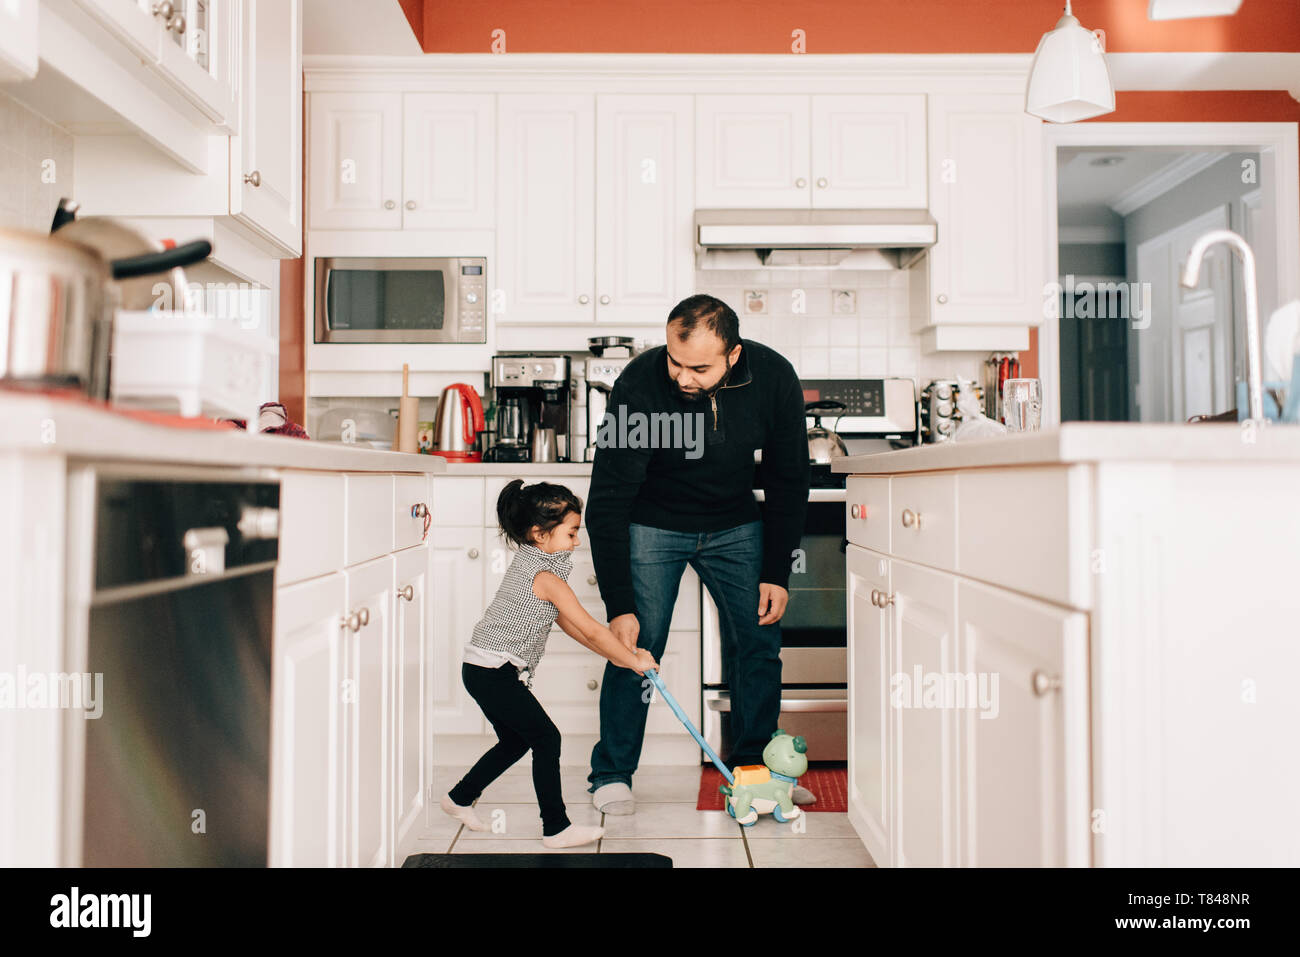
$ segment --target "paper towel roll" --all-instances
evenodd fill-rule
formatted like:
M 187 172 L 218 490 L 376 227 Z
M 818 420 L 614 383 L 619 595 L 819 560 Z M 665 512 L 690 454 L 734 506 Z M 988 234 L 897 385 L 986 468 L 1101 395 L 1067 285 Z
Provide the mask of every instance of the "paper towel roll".
M 397 443 L 396 450 L 400 452 L 418 453 L 418 426 L 419 412 L 418 408 L 419 396 L 400 397 L 397 433 Z

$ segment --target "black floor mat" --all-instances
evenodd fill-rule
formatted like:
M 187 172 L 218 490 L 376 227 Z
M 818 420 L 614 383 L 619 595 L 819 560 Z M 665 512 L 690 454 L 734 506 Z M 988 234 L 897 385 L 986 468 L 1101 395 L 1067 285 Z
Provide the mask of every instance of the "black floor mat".
M 672 868 L 671 858 L 656 853 L 524 853 L 452 854 L 423 853 L 410 855 L 403 864 L 402 868 Z

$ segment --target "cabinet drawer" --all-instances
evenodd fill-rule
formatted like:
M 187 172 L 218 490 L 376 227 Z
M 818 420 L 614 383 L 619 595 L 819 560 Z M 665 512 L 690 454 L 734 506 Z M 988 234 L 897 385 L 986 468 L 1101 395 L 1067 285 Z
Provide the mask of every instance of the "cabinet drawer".
M 847 479 L 846 492 L 846 536 L 851 543 L 886 553 L 890 551 L 890 481 L 889 477 L 865 476 L 852 476 Z
M 433 525 L 438 528 L 449 527 L 480 527 L 483 510 L 484 479 L 471 477 L 449 478 L 440 476 L 432 478 L 432 497 Z
M 283 474 L 280 510 L 280 532 L 278 552 L 277 584 L 284 585 L 337 571 L 344 566 L 344 479 L 341 474 L 287 471 Z
M 958 487 L 958 541 L 957 570 L 965 576 L 1080 609 L 1091 607 L 1091 569 L 1090 500 L 1086 467 L 973 469 L 962 473 Z
M 346 493 L 345 564 L 349 566 L 393 552 L 393 476 L 389 474 L 348 473 L 344 475 Z
M 956 570 L 956 498 L 957 476 L 952 472 L 930 475 L 911 475 L 895 476 L 891 479 L 889 496 L 890 554 L 922 564 L 951 571 Z
M 584 516 L 590 487 L 590 478 L 585 476 L 536 475 L 538 476 L 520 476 L 526 486 L 541 482 L 545 482 L 566 487 L 579 497 L 583 504 Z M 486 478 L 482 507 L 483 526 L 487 528 L 497 528 L 497 517 L 496 512 L 497 500 L 501 492 L 515 477 L 501 477 Z
M 394 548 L 400 549 L 420 544 L 424 539 L 425 518 L 411 515 L 412 507 L 417 504 L 429 505 L 429 478 L 425 475 L 400 475 L 393 475 Z

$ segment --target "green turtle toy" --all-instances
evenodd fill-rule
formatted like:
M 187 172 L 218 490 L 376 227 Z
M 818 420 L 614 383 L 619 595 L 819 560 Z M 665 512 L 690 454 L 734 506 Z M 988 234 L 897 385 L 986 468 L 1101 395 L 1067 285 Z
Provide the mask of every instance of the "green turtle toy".
M 777 822 L 785 822 L 801 816 L 802 811 L 793 803 L 792 794 L 799 777 L 806 773 L 808 768 L 806 740 L 801 736 L 791 736 L 779 728 L 763 750 L 764 765 L 737 766 L 734 770 L 734 782 L 720 786 L 720 790 L 726 797 L 726 811 L 742 825 L 753 826 L 760 813 L 771 813 Z

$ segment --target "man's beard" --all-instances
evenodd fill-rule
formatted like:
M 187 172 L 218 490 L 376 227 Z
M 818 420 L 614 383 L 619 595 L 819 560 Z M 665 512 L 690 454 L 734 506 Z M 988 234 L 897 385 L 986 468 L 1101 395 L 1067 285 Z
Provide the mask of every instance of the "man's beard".
M 728 380 L 733 367 L 728 367 L 716 384 L 708 389 L 701 389 L 689 392 L 677 386 L 678 395 L 685 401 L 691 403 L 698 403 L 709 399 L 716 391 L 724 386 Z

